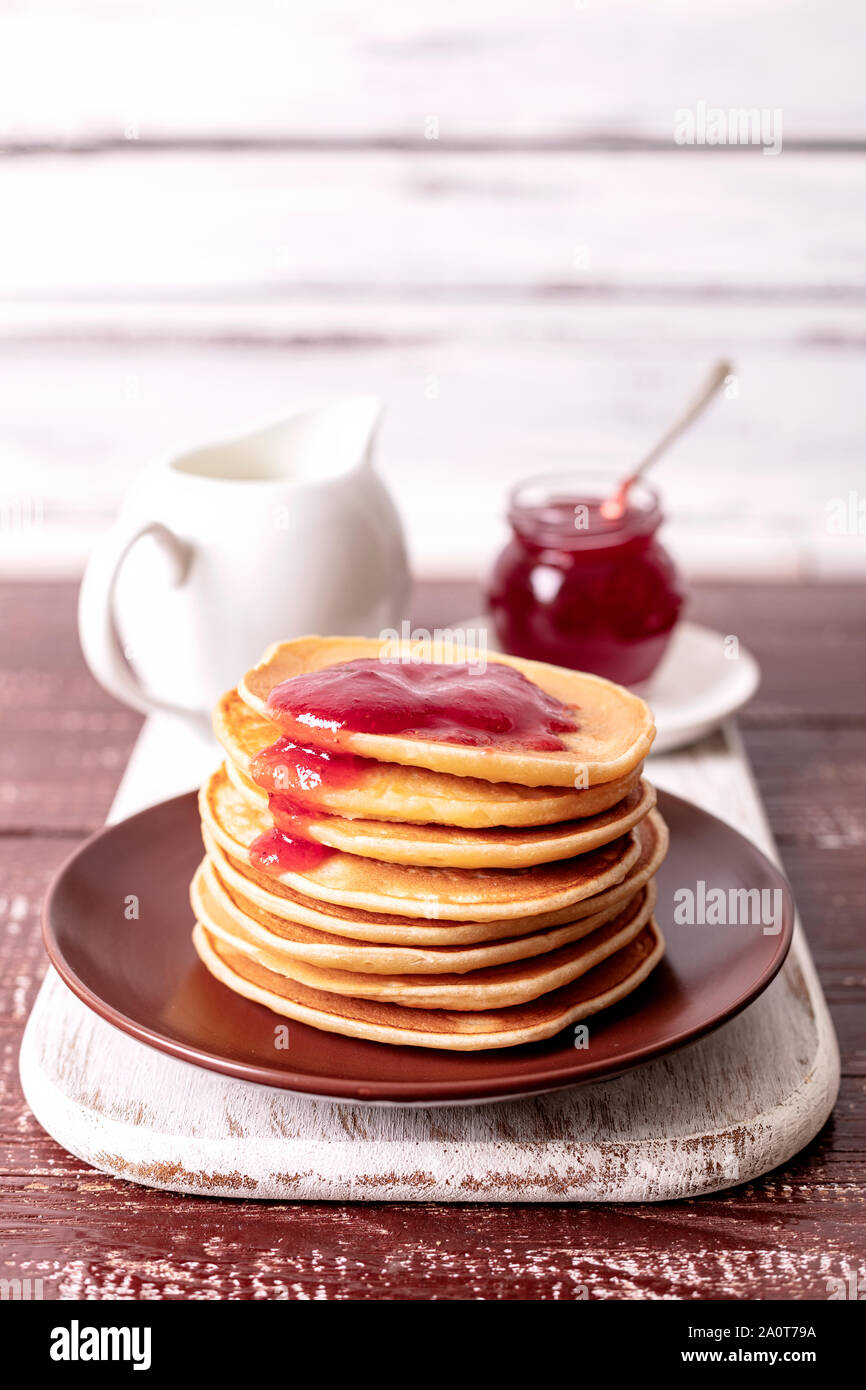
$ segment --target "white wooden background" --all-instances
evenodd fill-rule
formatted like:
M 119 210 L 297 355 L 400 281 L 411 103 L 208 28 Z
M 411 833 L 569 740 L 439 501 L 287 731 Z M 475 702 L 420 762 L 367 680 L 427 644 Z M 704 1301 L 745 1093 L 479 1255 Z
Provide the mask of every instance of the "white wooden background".
M 692 573 L 825 574 L 866 570 L 865 537 L 829 533 L 826 510 L 833 498 L 866 496 L 864 382 L 866 359 L 866 9 L 860 0 L 652 0 L 500 0 L 280 3 L 276 0 L 37 0 L 0 4 L 0 563 L 3 573 L 74 574 L 135 473 L 152 454 L 234 430 L 332 393 L 375 389 L 390 402 L 380 459 L 407 526 L 417 572 L 482 574 L 499 540 L 505 490 L 525 474 L 598 459 L 632 461 L 718 354 L 733 355 L 740 394 L 719 403 L 658 470 L 670 517 L 669 540 Z M 698 104 L 781 109 L 783 152 L 675 145 L 674 112 Z

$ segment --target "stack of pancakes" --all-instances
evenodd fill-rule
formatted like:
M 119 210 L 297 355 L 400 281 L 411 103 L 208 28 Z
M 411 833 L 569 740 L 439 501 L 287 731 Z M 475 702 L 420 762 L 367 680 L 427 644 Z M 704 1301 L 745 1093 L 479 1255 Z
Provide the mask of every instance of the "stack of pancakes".
M 256 757 L 281 736 L 268 695 L 293 677 L 382 653 L 378 640 L 307 638 L 279 644 L 217 705 L 213 723 L 227 760 L 200 791 L 205 856 L 191 885 L 195 946 L 207 969 L 230 988 L 284 1016 L 323 1030 L 387 1043 L 457 1050 L 500 1048 L 544 1039 L 623 998 L 638 987 L 662 957 L 664 943 L 653 916 L 654 876 L 667 850 L 667 832 L 641 770 L 655 731 L 648 708 L 638 697 L 597 677 L 491 654 L 486 661 L 505 662 L 575 712 L 576 727 L 554 751 L 499 745 L 479 747 L 412 734 L 342 733 L 341 750 L 353 754 L 358 772 L 349 780 L 310 789 L 293 766 L 287 791 L 304 806 L 303 836 L 327 852 L 305 865 L 254 867 L 249 847 L 272 830 L 274 805 Z M 406 661 L 426 659 L 424 644 L 398 644 Z M 327 745 L 328 731 L 314 730 L 320 748 Z

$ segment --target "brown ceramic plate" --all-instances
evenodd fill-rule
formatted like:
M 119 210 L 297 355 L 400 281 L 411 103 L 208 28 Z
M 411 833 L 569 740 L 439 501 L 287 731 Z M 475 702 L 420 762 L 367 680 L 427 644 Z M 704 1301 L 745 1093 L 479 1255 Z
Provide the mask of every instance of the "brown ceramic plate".
M 202 854 L 197 807 L 193 793 L 166 801 L 95 834 L 61 867 L 49 891 L 44 912 L 44 932 L 49 958 L 70 988 L 104 1019 L 146 1043 L 184 1060 L 254 1082 L 321 1097 L 373 1103 L 463 1103 L 527 1095 L 612 1076 L 697 1039 L 736 1014 L 765 989 L 779 969 L 791 943 L 794 904 L 784 877 L 754 846 L 726 824 L 678 797 L 659 793 L 659 807 L 671 830 L 671 849 L 658 877 L 657 919 L 668 944 L 665 959 L 648 980 L 619 1005 L 589 1020 L 589 1048 L 576 1050 L 571 1027 L 549 1041 L 481 1053 L 451 1053 L 350 1039 L 278 1017 L 262 1006 L 239 997 L 211 977 L 193 952 L 188 885 Z M 675 920 L 675 892 L 689 888 L 697 894 L 699 880 L 710 888 L 768 890 L 781 892 L 781 930 L 769 935 L 758 925 L 679 925 Z M 287 1022 L 291 1046 L 284 1052 L 274 1050 L 274 1027 Z

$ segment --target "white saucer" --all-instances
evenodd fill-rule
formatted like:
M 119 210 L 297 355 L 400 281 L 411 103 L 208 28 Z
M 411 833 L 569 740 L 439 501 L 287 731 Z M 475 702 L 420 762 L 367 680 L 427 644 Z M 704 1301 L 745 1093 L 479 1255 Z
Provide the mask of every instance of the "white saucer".
M 650 705 L 654 714 L 657 731 L 652 753 L 668 752 L 694 742 L 715 728 L 744 705 L 756 691 L 760 682 L 760 669 L 753 655 L 737 640 L 695 623 L 685 621 L 678 624 L 662 662 L 650 680 L 635 689 Z M 496 640 L 489 617 L 474 617 L 452 625 L 455 629 L 477 632 L 488 631 L 490 647 L 496 649 Z
M 694 742 L 715 728 L 739 709 L 754 695 L 760 683 L 760 669 L 753 655 L 736 639 L 695 623 L 685 621 L 678 624 L 664 658 L 650 680 L 636 689 L 653 709 L 657 730 L 652 752 L 657 753 L 669 751 Z

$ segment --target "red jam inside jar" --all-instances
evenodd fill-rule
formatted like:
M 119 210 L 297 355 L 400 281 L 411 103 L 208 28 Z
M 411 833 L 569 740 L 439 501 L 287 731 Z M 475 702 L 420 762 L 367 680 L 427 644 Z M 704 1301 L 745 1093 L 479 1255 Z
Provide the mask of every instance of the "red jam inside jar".
M 511 654 L 599 674 L 626 686 L 645 682 L 661 661 L 684 601 L 676 569 L 655 535 L 663 518 L 656 493 L 643 483 L 633 485 L 621 515 L 610 515 L 611 507 L 603 505 L 614 493 L 617 485 L 609 478 L 554 475 L 525 483 L 512 494 L 509 519 L 514 534 L 495 562 L 488 592 L 488 603 L 502 648 Z

